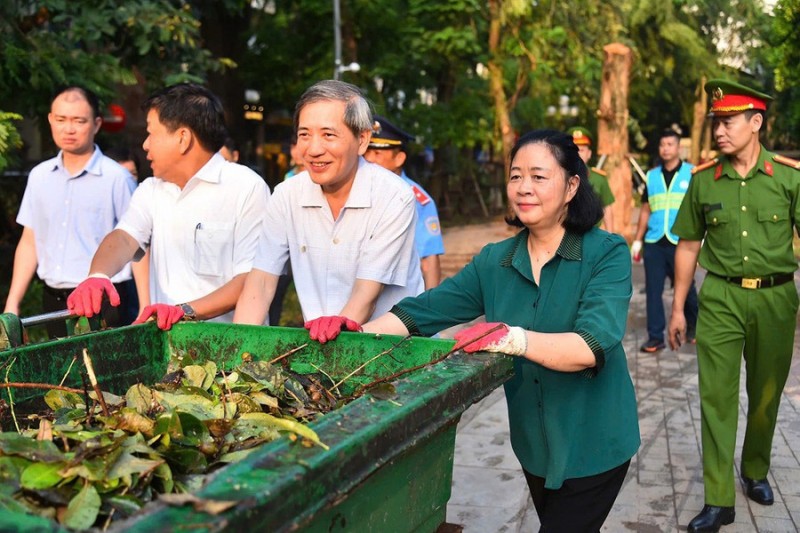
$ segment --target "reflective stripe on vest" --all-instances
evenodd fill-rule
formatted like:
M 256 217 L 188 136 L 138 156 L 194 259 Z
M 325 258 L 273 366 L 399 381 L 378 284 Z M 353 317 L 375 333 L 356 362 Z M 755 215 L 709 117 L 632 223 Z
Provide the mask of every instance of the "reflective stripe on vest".
M 683 162 L 680 169 L 673 177 L 668 190 L 667 189 L 661 167 L 656 167 L 647 173 L 647 181 L 648 201 L 651 212 L 645 237 L 645 242 L 655 243 L 665 236 L 672 244 L 677 244 L 679 238 L 670 231 L 674 223 L 679 208 L 687 190 L 692 177 L 691 170 L 694 166 L 689 163 Z

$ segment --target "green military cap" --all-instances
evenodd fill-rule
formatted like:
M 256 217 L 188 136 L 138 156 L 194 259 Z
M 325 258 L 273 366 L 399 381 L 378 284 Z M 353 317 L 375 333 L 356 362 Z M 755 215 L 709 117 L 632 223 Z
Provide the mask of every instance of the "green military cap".
M 768 103 L 773 100 L 771 96 L 730 80 L 718 79 L 711 79 L 705 85 L 705 90 L 712 99 L 712 104 L 708 116 L 728 116 L 738 114 L 748 110 L 757 110 L 766 111 Z
M 568 130 L 568 134 L 572 135 L 574 144 L 578 146 L 582 145 L 591 146 L 593 142 L 593 138 L 588 129 L 581 127 L 573 127 Z

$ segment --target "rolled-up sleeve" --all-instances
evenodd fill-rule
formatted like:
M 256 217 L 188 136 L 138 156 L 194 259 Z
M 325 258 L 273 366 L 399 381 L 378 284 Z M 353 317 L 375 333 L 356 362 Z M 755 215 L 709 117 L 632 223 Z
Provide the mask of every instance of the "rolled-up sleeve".
M 630 299 L 632 294 L 631 271 L 631 263 L 627 247 L 622 237 L 610 235 L 601 247 L 600 256 L 595 264 L 591 275 L 581 297 L 576 318 L 574 331 L 582 337 L 595 355 L 597 362 L 594 373 L 600 372 L 605 365 L 606 359 L 613 347 L 621 343 L 625 333 Z
M 253 268 L 276 275 L 280 275 L 285 273 L 287 263 L 289 259 L 288 226 L 287 221 L 291 220 L 291 213 L 289 213 L 289 198 L 286 192 L 286 188 L 279 185 L 269 198 L 259 230 L 260 235 L 253 264 Z
M 234 242 L 233 275 L 247 273 L 252 269 L 262 232 L 264 215 L 267 211 L 269 191 L 265 183 L 260 180 L 254 182 L 253 186 L 242 198 L 238 211 L 239 215 L 234 229 Z

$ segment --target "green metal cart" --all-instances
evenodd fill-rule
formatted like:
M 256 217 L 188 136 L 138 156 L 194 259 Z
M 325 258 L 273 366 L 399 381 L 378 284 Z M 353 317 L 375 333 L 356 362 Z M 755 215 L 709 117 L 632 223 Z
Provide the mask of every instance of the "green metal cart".
M 310 426 L 330 449 L 308 448 L 285 437 L 264 445 L 241 461 L 214 472 L 196 497 L 237 502 L 232 508 L 215 516 L 186 507 L 171 506 L 159 501 L 148 504 L 142 512 L 112 525 L 110 531 L 142 532 L 175 531 L 329 531 L 432 532 L 445 522 L 446 506 L 451 490 L 456 425 L 463 411 L 505 381 L 513 373 L 511 358 L 497 354 L 456 352 L 445 360 L 396 378 L 394 398 L 383 400 L 367 394 L 317 420 Z M 0 361 L 15 358 L 9 381 L 59 383 L 73 358 L 87 348 L 92 357 L 101 389 L 119 394 L 135 383 L 153 384 L 163 376 L 172 357 L 186 363 L 211 360 L 228 368 L 240 363 L 242 354 L 249 351 L 254 360 L 267 360 L 308 342 L 307 346 L 287 359 L 293 371 L 307 374 L 321 367 L 334 379 L 342 379 L 365 362 L 402 341 L 399 337 L 344 333 L 335 341 L 322 345 L 310 340 L 304 329 L 184 322 L 163 333 L 151 323 L 97 332 L 30 346 L 14 347 L 0 352 Z M 365 367 L 360 378 L 365 383 L 437 359 L 452 349 L 453 341 L 412 337 Z M 0 512 L 0 531 L 66 531 L 56 523 L 36 516 L 5 511 Z M 15 402 L 34 401 L 41 393 L 16 389 Z

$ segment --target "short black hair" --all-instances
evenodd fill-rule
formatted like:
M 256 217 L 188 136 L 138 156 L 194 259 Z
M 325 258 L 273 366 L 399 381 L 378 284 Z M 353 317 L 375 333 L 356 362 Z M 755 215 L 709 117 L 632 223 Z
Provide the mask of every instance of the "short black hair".
M 674 137 L 680 142 L 681 137 L 679 133 L 673 129 L 669 128 L 664 128 L 659 135 L 658 140 L 659 144 L 662 139 L 670 137 Z
M 228 136 L 227 136 L 224 141 L 223 146 L 232 152 L 238 151 L 238 146 L 236 142 L 232 137 Z
M 89 105 L 93 114 L 93 118 L 101 117 L 100 110 L 100 104 L 97 95 L 92 91 L 80 85 L 66 85 L 58 88 L 51 99 L 51 103 L 62 94 L 69 92 L 77 92 L 82 95 Z
M 188 127 L 197 138 L 201 146 L 210 152 L 215 153 L 219 151 L 223 145 L 228 134 L 224 114 L 223 106 L 217 96 L 204 86 L 193 83 L 181 83 L 164 88 L 151 94 L 143 104 L 142 108 L 146 113 L 153 109 L 157 112 L 159 121 L 167 127 L 170 131 L 174 131 L 180 127 Z
M 599 198 L 588 180 L 588 169 L 578 153 L 578 149 L 573 140 L 572 136 L 556 130 L 541 129 L 531 131 L 521 136 L 512 148 L 509 158 L 511 164 L 519 150 L 529 144 L 544 144 L 568 176 L 578 175 L 580 182 L 577 192 L 567 207 L 567 214 L 562 224 L 567 231 L 578 234 L 583 234 L 592 229 L 603 217 L 603 207 Z M 506 221 L 510 226 L 525 227 L 517 216 L 512 214 L 506 217 Z
M 760 130 L 763 129 L 764 125 L 766 122 L 766 113 L 764 110 L 750 109 L 744 111 L 745 117 L 748 122 L 757 114 L 760 114 L 762 118 L 762 122 Z

